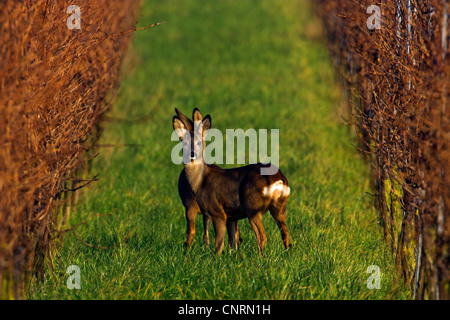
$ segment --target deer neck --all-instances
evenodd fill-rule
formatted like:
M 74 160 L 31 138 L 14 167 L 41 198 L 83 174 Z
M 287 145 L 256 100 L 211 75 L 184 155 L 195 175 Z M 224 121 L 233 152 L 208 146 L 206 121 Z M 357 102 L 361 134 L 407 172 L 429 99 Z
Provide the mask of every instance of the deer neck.
M 190 163 L 185 165 L 185 170 L 188 181 L 194 194 L 198 194 L 197 193 L 202 183 L 207 170 L 207 166 L 206 166 L 205 162 L 202 161 L 201 163 Z

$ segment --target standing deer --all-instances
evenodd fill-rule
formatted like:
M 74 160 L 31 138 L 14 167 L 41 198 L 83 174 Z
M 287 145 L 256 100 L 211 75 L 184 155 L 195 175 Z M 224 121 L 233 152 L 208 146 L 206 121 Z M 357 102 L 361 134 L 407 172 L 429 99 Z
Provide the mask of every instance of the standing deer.
M 227 229 L 230 245 L 236 249 L 239 240 L 237 222 L 240 219 L 248 218 L 255 234 L 258 246 L 262 254 L 266 241 L 266 237 L 262 222 L 262 215 L 269 210 L 281 232 L 282 239 L 286 250 L 290 247 L 288 231 L 286 224 L 286 206 L 290 192 L 289 184 L 285 176 L 277 169 L 274 175 L 261 175 L 261 169 L 272 165 L 259 163 L 231 169 L 222 169 L 217 166 L 207 165 L 204 161 L 205 137 L 206 133 L 211 127 L 211 118 L 208 114 L 205 118 L 196 107 L 193 112 L 194 126 L 186 125 L 179 116 L 173 116 L 173 127 L 183 144 L 183 153 L 190 155 L 190 162 L 184 164 L 184 169 L 188 183 L 194 195 L 200 210 L 211 218 L 215 232 L 215 250 L 219 254 L 223 251 L 225 231 Z
M 195 219 L 198 214 L 202 212 L 204 233 L 203 234 L 203 240 L 205 245 L 209 245 L 209 228 L 211 219 L 208 215 L 201 211 L 188 180 L 185 169 L 183 169 L 178 180 L 178 192 L 183 205 L 185 209 L 186 225 L 186 234 L 187 236 L 185 244 L 186 248 L 190 248 L 191 245 L 194 239 L 195 231 Z M 194 126 L 193 122 L 176 108 L 175 109 L 178 117 L 183 123 L 188 130 L 193 131 Z M 239 228 L 238 231 L 238 241 L 242 242 L 239 233 Z M 217 165 L 212 164 L 208 166 L 219 168 Z

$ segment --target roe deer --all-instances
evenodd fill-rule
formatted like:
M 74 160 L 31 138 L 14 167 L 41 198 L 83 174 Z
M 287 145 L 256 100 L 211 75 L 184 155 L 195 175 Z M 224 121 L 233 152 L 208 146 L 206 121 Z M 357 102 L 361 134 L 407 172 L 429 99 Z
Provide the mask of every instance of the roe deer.
M 186 248 L 190 248 L 194 238 L 195 232 L 195 219 L 198 214 L 202 212 L 204 233 L 203 234 L 203 240 L 205 245 L 209 245 L 209 229 L 211 218 L 201 210 L 195 198 L 195 196 L 189 183 L 185 170 L 184 168 L 180 174 L 178 181 L 178 192 L 183 205 L 185 209 L 186 225 L 187 226 L 186 231 L 187 236 L 185 244 Z M 176 108 L 175 109 L 178 117 L 184 124 L 188 130 L 193 131 L 194 126 L 193 122 Z M 239 228 L 238 231 L 238 241 L 242 242 L 239 233 Z M 212 164 L 208 166 L 220 168 L 213 164 Z
M 215 232 L 215 249 L 218 254 L 222 253 L 224 242 L 225 230 L 227 230 L 230 244 L 233 248 L 237 248 L 238 240 L 237 220 L 248 218 L 255 234 L 259 250 L 263 252 L 266 241 L 266 237 L 261 219 L 263 214 L 269 210 L 281 232 L 282 239 L 286 250 L 290 247 L 288 231 L 286 224 L 286 206 L 290 192 L 289 184 L 285 176 L 277 169 L 274 175 L 261 175 L 261 169 L 272 166 L 268 164 L 259 163 L 231 169 L 224 169 L 206 164 L 203 157 L 205 146 L 205 134 L 211 127 L 211 118 L 208 114 L 205 118 L 196 107 L 193 112 L 194 126 L 187 125 L 177 116 L 173 116 L 173 127 L 183 144 L 183 153 L 190 155 L 190 162 L 184 164 L 184 169 L 188 183 L 202 212 L 211 218 Z

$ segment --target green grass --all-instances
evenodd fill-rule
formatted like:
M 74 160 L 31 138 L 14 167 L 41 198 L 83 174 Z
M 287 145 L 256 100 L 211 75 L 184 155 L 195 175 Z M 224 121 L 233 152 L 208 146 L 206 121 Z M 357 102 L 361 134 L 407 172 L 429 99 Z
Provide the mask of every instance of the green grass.
M 160 26 L 136 33 L 127 64 L 120 95 L 109 116 L 127 119 L 145 118 L 140 122 L 107 122 L 100 144 L 141 144 L 141 147 L 103 148 L 93 164 L 92 174 L 99 174 L 100 181 L 82 190 L 81 199 L 71 216 L 72 225 L 88 220 L 73 233 L 66 234 L 46 272 L 45 281 L 32 284 L 27 295 L 31 299 L 407 299 L 411 297 L 398 274 L 389 248 L 383 240 L 381 227 L 370 195 L 369 166 L 354 147 L 356 140 L 342 120 L 342 97 L 318 22 L 307 1 L 156 1 L 144 1 L 141 25 L 164 21 Z M 183 208 L 177 192 L 177 180 L 182 167 L 171 163 L 170 153 L 176 142 L 170 141 L 174 106 L 190 115 L 194 106 L 211 115 L 213 127 L 222 130 L 230 128 L 280 129 L 280 167 L 291 185 L 291 196 L 288 203 L 287 222 L 293 244 L 291 251 L 284 252 L 280 235 L 270 213 L 262 217 L 268 239 L 264 255 L 258 254 L 255 237 L 247 220 L 240 220 L 243 243 L 237 251 L 227 249 L 219 256 L 202 244 L 201 217 L 197 218 L 197 232 L 192 249 L 185 254 L 185 221 Z M 69 275 L 65 273 L 68 265 L 78 265 L 81 270 L 81 290 L 70 290 L 65 286 Z M 366 286 L 369 265 L 378 265 L 381 270 L 381 290 L 369 290 Z M 116 247 L 107 249 L 89 247 L 84 242 L 96 245 Z

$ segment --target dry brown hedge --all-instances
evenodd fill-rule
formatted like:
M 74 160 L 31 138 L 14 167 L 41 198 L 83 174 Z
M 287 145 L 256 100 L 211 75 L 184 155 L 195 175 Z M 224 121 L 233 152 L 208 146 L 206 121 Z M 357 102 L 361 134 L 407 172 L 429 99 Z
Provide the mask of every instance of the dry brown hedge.
M 416 298 L 425 299 L 450 299 L 450 110 L 449 103 L 450 81 L 449 40 L 449 2 L 445 0 L 389 0 L 383 1 L 369 0 L 319 0 L 316 6 L 326 27 L 330 47 L 343 80 L 351 93 L 351 107 L 361 134 L 362 149 L 373 162 L 376 184 L 378 205 L 382 216 L 385 236 L 391 245 L 405 280 L 410 284 Z M 365 23 L 373 13 L 365 11 L 371 5 L 377 5 L 381 10 L 381 28 L 370 30 Z
M 77 181 L 74 173 L 86 160 L 86 152 L 98 134 L 96 127 L 109 105 L 118 80 L 120 65 L 132 32 L 124 32 L 135 28 L 139 0 L 98 0 L 94 1 L 36 0 L 1 0 L 0 5 L 0 161 L 0 298 L 19 297 L 24 277 L 32 272 L 41 272 L 45 255 L 49 257 L 52 240 L 57 237 L 61 216 L 58 212 L 64 193 L 75 186 L 78 187 L 90 181 Z M 81 29 L 69 29 L 66 22 L 70 15 L 66 9 L 71 5 L 78 5 L 81 11 Z

